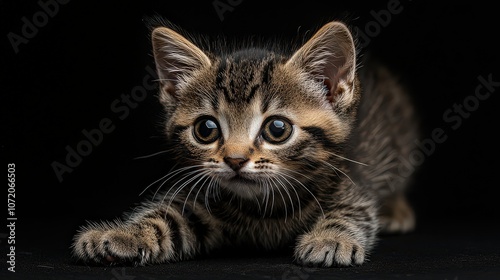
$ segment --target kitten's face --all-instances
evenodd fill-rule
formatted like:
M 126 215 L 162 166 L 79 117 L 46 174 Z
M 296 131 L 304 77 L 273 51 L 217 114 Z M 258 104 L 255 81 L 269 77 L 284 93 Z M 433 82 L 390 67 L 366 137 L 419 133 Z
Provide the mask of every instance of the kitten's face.
M 200 183 L 216 182 L 221 186 L 242 197 L 251 198 L 265 193 L 269 187 L 283 189 L 299 185 L 318 176 L 324 176 L 325 172 L 334 173 L 330 160 L 341 153 L 341 145 L 347 138 L 350 130 L 351 110 L 357 99 L 338 92 L 350 91 L 354 97 L 357 91 L 355 78 L 349 83 L 330 84 L 332 79 L 324 76 L 318 77 L 305 73 L 303 65 L 270 52 L 249 48 L 220 58 L 205 59 L 187 75 L 179 76 L 177 84 L 164 83 L 162 100 L 167 110 L 167 132 L 175 144 L 178 160 L 196 168 Z M 339 104 L 350 98 L 352 105 Z M 196 56 L 204 57 L 196 50 Z
M 304 181 L 318 170 L 318 166 L 330 156 L 337 144 L 343 141 L 347 134 L 347 129 L 325 98 L 326 90 L 320 81 L 301 81 L 301 77 L 272 54 L 262 57 L 236 60 L 230 57 L 225 61 L 219 61 L 190 80 L 179 94 L 179 104 L 171 117 L 170 125 L 176 133 L 171 136 L 178 139 L 178 149 L 184 150 L 185 160 L 197 165 L 222 185 L 243 196 L 250 196 L 263 190 L 262 184 L 298 184 L 295 180 Z

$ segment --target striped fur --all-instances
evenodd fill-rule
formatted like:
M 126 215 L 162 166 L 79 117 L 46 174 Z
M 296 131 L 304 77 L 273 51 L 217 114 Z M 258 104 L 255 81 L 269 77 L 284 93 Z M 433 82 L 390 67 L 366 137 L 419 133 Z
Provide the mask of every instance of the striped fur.
M 389 172 L 396 172 L 399 158 L 408 156 L 412 148 L 411 143 L 416 136 L 411 108 L 403 90 L 389 72 L 378 67 L 361 68 L 369 74 L 359 74 L 354 42 L 347 27 L 340 22 L 330 22 L 317 31 L 314 36 L 291 56 L 266 48 L 248 48 L 227 53 L 211 53 L 203 51 L 183 36 L 169 28 L 157 27 L 152 35 L 154 53 L 160 80 L 160 100 L 165 108 L 165 131 L 172 144 L 172 157 L 177 163 L 176 168 L 157 181 L 161 192 L 124 220 L 105 224 L 92 224 L 82 228 L 75 238 L 73 249 L 76 258 L 87 262 L 152 264 L 184 260 L 225 247 L 239 247 L 273 250 L 293 245 L 296 264 L 317 266 L 342 266 L 363 264 L 375 243 L 380 229 L 394 232 L 410 230 L 414 225 L 413 215 L 403 196 L 409 177 L 388 183 Z

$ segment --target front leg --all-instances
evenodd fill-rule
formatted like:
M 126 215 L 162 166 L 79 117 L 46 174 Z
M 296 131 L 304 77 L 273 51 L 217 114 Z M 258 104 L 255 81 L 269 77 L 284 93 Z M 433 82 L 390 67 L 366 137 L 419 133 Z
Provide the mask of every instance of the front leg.
M 295 251 L 295 259 L 298 264 L 308 266 L 318 266 L 323 267 L 340 266 L 359 265 L 364 262 L 369 251 L 373 247 L 378 229 L 377 212 L 373 199 L 365 196 L 358 196 L 354 195 L 346 196 L 339 195 L 334 205 L 324 216 L 319 219 L 311 230 L 299 237 Z
M 190 259 L 208 248 L 207 241 L 212 247 L 216 243 L 210 236 L 214 234 L 214 227 L 202 218 L 203 213 L 196 213 L 191 211 L 182 213 L 171 207 L 167 209 L 161 208 L 144 210 L 124 222 L 96 224 L 85 227 L 74 237 L 73 252 L 77 259 L 86 262 L 102 264 L 122 264 L 130 263 L 140 265 L 168 262 Z

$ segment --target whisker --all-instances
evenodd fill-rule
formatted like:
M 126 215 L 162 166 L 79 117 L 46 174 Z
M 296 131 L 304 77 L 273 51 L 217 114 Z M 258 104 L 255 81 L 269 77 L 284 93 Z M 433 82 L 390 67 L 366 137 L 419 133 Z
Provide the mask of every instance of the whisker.
M 170 207 L 171 203 L 173 202 L 175 198 L 186 186 L 197 178 L 203 174 L 195 174 L 203 171 L 197 170 L 194 171 L 190 172 L 185 176 L 184 176 L 182 180 L 183 180 L 186 178 L 190 177 L 189 179 L 180 185 L 172 195 L 172 196 L 170 199 L 168 205 L 167 203 L 167 208 Z M 181 180 L 179 180 L 174 186 L 179 182 L 181 182 Z M 180 213 L 183 214 L 183 213 L 184 212 Z
M 301 176 L 305 178 L 310 181 L 314 181 L 314 179 L 304 174 L 297 171 L 294 171 L 294 170 L 282 167 L 279 167 L 282 169 L 288 172 L 296 174 Z
M 294 204 L 292 199 L 290 193 L 285 185 L 278 179 L 280 178 L 273 178 L 273 177 L 271 178 L 275 180 L 274 181 L 278 182 L 278 183 L 277 187 L 279 191 L 280 185 L 283 190 L 284 190 L 288 197 L 291 204 L 292 210 L 292 217 L 294 216 L 295 210 Z M 287 210 L 286 203 L 283 197 L 283 200 L 285 208 L 285 221 L 286 223 L 287 215 Z
M 146 188 L 141 194 L 145 191 L 151 186 L 161 180 L 165 179 L 160 185 L 155 192 L 153 196 L 153 201 L 157 194 L 164 184 L 177 175 L 185 171 L 189 170 L 193 168 L 199 167 L 201 166 L 189 166 L 187 167 L 183 167 L 171 172 L 167 173 L 167 175 L 166 175 L 152 183 L 147 187 Z
M 279 178 L 275 178 L 282 187 L 286 193 L 290 201 L 292 209 L 292 217 L 296 216 L 295 215 L 295 206 L 293 200 L 289 191 L 287 187 L 283 184 Z M 293 189 L 293 186 L 292 187 Z
M 215 191 L 214 200 L 220 201 L 222 196 L 221 192 L 221 188 L 219 187 L 221 179 L 220 178 L 216 178 L 214 184 Z
M 270 194 L 269 183 L 269 178 L 263 178 L 265 179 L 263 182 L 263 186 L 265 189 L 264 196 L 263 200 L 265 201 L 264 208 L 263 216 L 264 218 L 267 211 L 269 203 Z
M 147 186 L 139 195 L 140 196 L 153 185 L 166 177 L 170 175 L 170 174 L 178 164 L 177 163 L 167 172 L 168 173 L 157 180 Z
M 279 187 L 274 181 L 273 179 L 272 181 L 272 177 L 270 178 L 269 178 L 271 183 L 273 183 L 276 188 L 276 189 L 279 193 L 282 198 L 285 214 L 285 221 L 286 223 L 288 211 L 287 210 L 285 199 L 282 192 L 281 191 Z
M 369 164 L 361 162 L 351 159 L 341 156 L 330 151 L 328 151 L 326 152 L 332 155 L 341 159 L 346 160 L 350 162 L 358 164 L 364 166 L 369 166 Z
M 346 173 L 340 169 L 327 162 L 328 161 L 321 160 L 321 162 L 322 162 L 328 166 L 332 168 L 332 170 L 334 170 L 337 174 L 338 175 L 337 171 L 344 175 L 345 176 L 350 180 L 353 185 L 357 185 L 356 184 L 350 177 L 350 176 L 346 175 L 348 174 Z
M 255 198 L 256 203 L 258 207 L 258 212 L 260 213 L 262 212 L 261 205 L 261 201 L 258 196 L 253 197 Z M 262 193 L 262 179 L 260 178 L 257 179 L 257 183 L 259 186 L 259 193 Z
M 193 174 L 197 174 L 195 173 L 199 171 L 198 170 L 194 170 L 189 172 L 182 177 L 169 188 L 165 193 L 162 199 L 161 203 L 163 204 L 166 198 L 169 197 L 169 202 L 167 206 L 167 208 L 170 207 L 171 201 L 172 203 L 175 198 L 176 194 L 175 194 L 178 188 L 174 191 L 174 195 L 169 192 L 177 185 L 187 178 L 188 178 Z M 160 186 L 159 188 L 161 188 L 166 182 L 165 180 Z M 158 188 L 157 192 L 159 190 Z
M 296 178 L 286 173 L 287 172 L 276 171 L 277 173 L 287 177 L 295 181 L 296 182 L 310 194 L 314 199 L 320 208 L 320 209 L 322 213 L 323 217 L 325 217 L 325 214 L 323 209 L 320 203 L 314 194 L 301 182 Z M 283 170 L 287 170 L 289 169 L 285 169 Z
M 192 185 L 190 189 L 185 198 L 181 214 L 183 214 L 185 209 L 186 204 L 189 197 L 192 192 L 196 187 L 200 181 L 204 179 L 207 175 L 209 171 L 207 170 L 203 170 L 205 171 L 201 171 L 200 173 L 193 177 L 193 179 L 198 177 L 202 177 Z M 193 210 L 196 203 L 196 198 L 193 202 Z M 199 189 L 201 190 L 202 189 L 202 185 Z M 187 183 L 189 183 L 188 181 Z
M 205 207 L 209 213 L 209 214 L 213 213 L 211 211 L 210 203 L 209 205 L 209 199 L 210 191 L 218 185 L 217 179 L 213 177 L 211 177 L 208 185 L 207 190 L 205 194 L 205 200 L 204 198 L 205 203 Z M 215 197 L 215 195 L 212 196 Z
M 284 185 L 285 184 L 281 182 L 280 178 L 284 180 L 292 189 L 294 191 L 297 198 L 299 214 L 299 219 L 301 218 L 301 214 L 300 199 L 299 195 L 295 187 L 287 178 L 280 174 L 276 174 L 281 177 L 275 179 L 279 180 L 282 185 Z M 291 203 L 292 203 L 292 211 L 294 214 L 294 208 L 292 199 L 290 195 L 289 195 Z M 284 187 L 285 189 L 285 186 Z
M 271 192 L 272 198 L 270 212 L 270 214 L 268 215 L 272 216 L 272 212 L 274 208 L 275 201 L 273 200 L 275 200 L 274 187 L 273 189 L 271 185 L 270 188 L 269 188 Z
M 210 172 L 211 174 L 211 170 L 207 170 L 205 176 L 204 175 L 205 180 L 201 183 L 201 186 L 196 193 L 194 200 L 195 205 L 194 203 L 193 210 L 194 210 L 197 204 L 196 204 L 198 197 L 199 194 L 203 188 L 205 186 L 208 179 L 211 179 Z
M 171 151 L 172 150 L 162 150 L 164 151 L 160 151 L 149 155 L 141 156 L 140 156 L 133 158 L 134 160 L 141 159 L 149 158 L 155 156 L 165 153 L 167 153 Z

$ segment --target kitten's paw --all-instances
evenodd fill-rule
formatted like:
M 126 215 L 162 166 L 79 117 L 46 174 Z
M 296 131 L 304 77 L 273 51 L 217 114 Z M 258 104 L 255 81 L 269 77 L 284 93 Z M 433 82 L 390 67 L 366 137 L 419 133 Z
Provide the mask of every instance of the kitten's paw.
M 148 258 L 148 254 L 150 250 L 145 250 L 144 246 L 139 245 L 139 240 L 135 237 L 125 231 L 117 230 L 109 230 L 105 231 L 95 230 L 89 230 L 80 234 L 75 243 L 74 248 L 75 255 L 80 259 L 84 261 L 88 261 L 108 265 L 122 263 L 144 264 Z
M 154 257 L 161 251 L 158 243 L 158 239 L 152 236 L 153 232 L 149 229 L 145 229 L 141 230 L 136 227 L 118 227 L 116 228 L 104 229 L 94 228 L 88 229 L 81 232 L 77 235 L 73 246 L 74 254 L 78 259 L 87 262 L 93 262 L 99 264 L 109 265 L 118 264 L 125 264 L 144 265 L 151 262 Z
M 301 237 L 295 250 L 295 259 L 298 264 L 306 266 L 324 267 L 339 266 L 361 265 L 365 259 L 365 250 L 354 238 L 343 235 L 337 235 L 329 236 L 326 234 L 317 235 L 307 234 Z
M 379 218 L 379 222 L 380 228 L 382 233 L 404 233 L 412 231 L 415 227 L 416 222 L 414 211 L 404 197 L 402 195 L 388 199 L 382 207 L 380 211 Z

